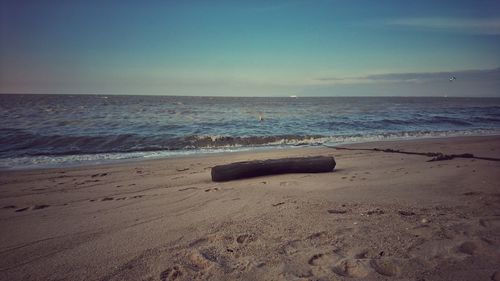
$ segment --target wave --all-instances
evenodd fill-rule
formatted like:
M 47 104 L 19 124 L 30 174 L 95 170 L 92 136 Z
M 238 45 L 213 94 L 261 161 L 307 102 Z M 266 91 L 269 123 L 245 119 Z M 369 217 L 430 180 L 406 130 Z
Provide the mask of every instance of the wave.
M 165 143 L 177 143 L 177 147 L 156 145 L 152 146 L 130 142 L 134 140 L 143 140 L 148 138 L 132 135 L 125 135 L 115 136 L 93 149 L 86 147 L 77 148 L 77 145 L 87 144 L 85 145 L 95 144 L 96 140 L 102 140 L 111 137 L 76 137 L 65 139 L 59 136 L 55 143 L 66 143 L 65 148 L 60 148 L 55 152 L 45 147 L 36 149 L 26 150 L 23 154 L 17 153 L 8 154 L 4 151 L 0 153 L 0 169 L 12 169 L 50 167 L 102 163 L 111 161 L 136 159 L 169 157 L 205 153 L 214 153 L 238 151 L 245 151 L 259 149 L 266 149 L 274 147 L 290 147 L 327 145 L 392 140 L 460 136 L 500 134 L 499 130 L 489 130 L 447 131 L 427 131 L 393 132 L 328 136 L 315 135 L 307 136 L 290 135 L 270 136 L 255 136 L 239 137 L 223 136 L 193 135 L 172 140 L 165 140 Z M 103 150 L 106 145 L 117 146 L 112 150 Z M 26 136 L 27 132 L 18 132 Z M 42 141 L 31 141 L 39 143 L 45 143 Z M 125 146 L 124 142 L 130 146 Z M 70 139 L 72 143 L 68 143 Z
M 489 116 L 481 117 L 476 117 L 472 118 L 473 121 L 478 122 L 489 123 L 496 124 L 500 124 L 500 115 L 497 116 L 499 117 L 487 117 Z M 495 114 L 494 116 L 496 116 Z
M 19 156 L 64 155 L 96 154 L 103 153 L 117 153 L 170 150 L 171 151 L 180 150 L 210 148 L 231 147 L 286 145 L 310 145 L 316 143 L 321 143 L 326 136 L 316 135 L 286 135 L 264 136 L 226 136 L 192 135 L 181 137 L 176 137 L 166 134 L 160 135 L 144 136 L 133 134 L 88 136 L 41 135 L 15 129 L 1 129 L 0 132 L 3 136 L 0 140 L 0 157 L 9 157 L 15 155 Z
M 469 118 L 469 120 L 465 120 L 462 118 L 456 118 L 444 116 L 427 116 L 419 114 L 410 117 L 392 118 L 380 118 L 382 119 L 373 118 L 370 120 L 343 118 L 334 118 L 331 120 L 318 122 L 318 126 L 334 129 L 347 129 L 351 128 L 362 129 L 385 129 L 389 130 L 394 129 L 399 131 L 407 126 L 419 127 L 420 128 L 426 127 L 445 128 L 453 128 L 457 129 L 464 128 L 469 128 L 473 126 L 481 125 L 482 123 L 489 124 L 493 123 L 496 121 L 494 117 L 489 118 L 487 117 L 483 117 Z
M 462 119 L 448 117 L 442 116 L 433 116 L 433 117 L 426 120 L 424 120 L 424 125 L 425 123 L 436 124 L 448 124 L 462 126 L 468 126 L 473 125 L 473 124 L 469 122 Z
M 174 137 L 168 134 L 148 136 L 131 134 L 96 136 L 78 136 L 44 135 L 35 134 L 20 130 L 0 129 L 0 134 L 4 134 L 0 139 L 0 158 L 16 156 L 38 156 L 45 155 L 49 156 L 109 153 L 122 153 L 135 152 L 210 149 L 237 147 L 286 146 L 319 145 L 325 143 L 337 142 L 342 143 L 363 140 L 379 140 L 399 138 L 425 137 L 472 134 L 486 134 L 493 130 L 447 131 L 426 131 L 386 132 L 334 135 L 291 135 L 247 136 L 201 135 L 192 135 L 181 137 Z

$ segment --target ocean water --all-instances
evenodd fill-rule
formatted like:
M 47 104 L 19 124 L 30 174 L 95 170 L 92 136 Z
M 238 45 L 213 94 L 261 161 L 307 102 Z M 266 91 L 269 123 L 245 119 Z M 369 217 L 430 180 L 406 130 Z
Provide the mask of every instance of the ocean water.
M 222 97 L 127 96 L 75 95 L 5 95 L 0 95 L 0 169 L 70 165 L 88 163 L 100 163 L 120 159 L 127 159 L 175 156 L 189 154 L 313 145 L 350 143 L 364 141 L 450 136 L 498 134 L 500 130 L 500 98 L 359 97 L 292 98 Z

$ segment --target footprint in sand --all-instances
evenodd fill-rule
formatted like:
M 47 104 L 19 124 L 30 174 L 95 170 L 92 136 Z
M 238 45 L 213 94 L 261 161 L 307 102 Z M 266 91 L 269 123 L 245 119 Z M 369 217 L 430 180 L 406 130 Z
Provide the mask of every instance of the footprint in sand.
M 198 239 L 197 239 L 193 241 L 188 244 L 190 248 L 191 247 L 195 247 L 205 244 L 213 239 L 209 238 L 210 237 L 203 237 Z
M 308 264 L 312 266 L 328 267 L 332 264 L 336 264 L 343 257 L 338 254 L 334 252 L 330 252 L 332 253 L 321 253 L 311 256 L 308 261 Z
M 216 187 L 215 188 L 211 188 L 205 189 L 205 192 L 217 191 L 220 189 Z
M 315 266 L 313 265 L 319 265 L 318 261 L 324 257 L 324 254 L 319 253 L 321 254 L 316 254 L 311 257 L 308 261 L 308 264 Z
M 251 265 L 250 261 L 242 260 L 240 258 L 241 253 L 246 251 L 247 244 L 255 240 L 254 234 L 248 233 L 244 233 L 235 236 L 228 234 L 221 234 L 217 234 L 201 237 L 188 243 L 189 250 L 183 253 L 183 258 L 178 262 L 181 273 L 183 274 L 181 279 L 194 280 L 207 280 L 206 276 L 207 272 L 219 272 L 224 274 L 228 274 L 236 270 L 240 271 L 245 270 Z M 169 276 L 172 271 L 172 267 L 170 272 L 165 271 L 164 276 Z M 163 279 L 167 281 L 172 279 Z M 257 266 L 256 262 L 253 267 Z
M 484 227 L 487 228 L 496 228 L 500 229 L 500 217 L 487 217 L 479 220 L 479 224 Z
M 214 246 L 209 248 L 201 249 L 202 250 L 192 252 L 188 257 L 189 261 L 194 268 L 200 270 L 205 270 L 210 268 L 215 267 L 227 273 L 232 271 L 234 267 L 229 257 L 220 252 Z
M 189 253 L 188 259 L 191 264 L 197 269 L 205 269 L 211 266 L 212 262 L 216 259 L 213 254 L 200 252 L 199 251 L 195 251 L 190 254 Z M 213 259 L 207 259 L 207 256 L 211 258 Z
M 240 244 L 246 243 L 250 242 L 254 240 L 254 237 L 252 235 L 246 234 L 242 234 L 244 235 L 240 235 L 236 238 L 236 242 Z
M 290 255 L 292 255 L 298 252 L 300 248 L 303 248 L 303 241 L 297 239 L 288 242 L 284 245 L 282 247 L 280 251 L 281 254 Z
M 466 254 L 470 255 L 474 255 L 478 247 L 477 246 L 474 242 L 469 241 L 465 241 L 467 242 L 462 243 L 458 248 L 459 251 Z
M 172 267 L 167 269 L 160 274 L 160 280 L 162 281 L 175 280 L 184 275 L 185 275 L 185 272 L 182 267 L 176 265 Z
M 367 260 L 345 259 L 337 263 L 333 268 L 333 272 L 339 275 L 347 277 L 362 278 L 367 276 L 370 272 L 370 268 Z
M 384 256 L 385 252 L 371 248 L 357 247 L 353 247 L 355 248 L 348 249 L 346 253 L 345 254 L 346 257 L 351 257 L 357 259 L 378 259 Z
M 102 198 L 101 201 L 110 201 L 115 199 L 112 197 L 104 197 L 106 198 Z
M 396 277 L 400 275 L 401 273 L 401 268 L 397 263 L 396 261 L 389 259 L 375 259 L 371 260 L 370 264 L 375 271 L 380 274 L 385 276 L 392 277 Z

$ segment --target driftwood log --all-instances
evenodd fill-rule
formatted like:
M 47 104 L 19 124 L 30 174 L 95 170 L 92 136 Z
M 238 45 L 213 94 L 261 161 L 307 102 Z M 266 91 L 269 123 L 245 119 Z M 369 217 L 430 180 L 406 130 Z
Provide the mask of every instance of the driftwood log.
M 227 181 L 238 179 L 260 176 L 275 174 L 294 173 L 312 173 L 331 172 L 335 167 L 336 163 L 333 157 L 318 156 L 316 157 L 311 157 L 289 158 L 238 162 L 225 165 L 214 166 L 211 171 L 212 180 L 216 182 Z

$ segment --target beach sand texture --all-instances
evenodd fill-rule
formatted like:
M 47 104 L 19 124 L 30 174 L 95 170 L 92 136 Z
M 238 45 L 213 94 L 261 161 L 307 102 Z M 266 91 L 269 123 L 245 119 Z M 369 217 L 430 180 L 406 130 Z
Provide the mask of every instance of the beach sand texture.
M 428 280 L 500 280 L 500 162 L 460 158 L 445 161 L 427 162 L 430 158 L 425 156 L 358 150 L 339 150 L 322 147 L 246 152 L 68 168 L 0 172 L 0 280 Z M 240 161 L 316 155 L 334 156 L 337 163 L 335 172 L 316 174 L 287 174 L 216 183 L 210 180 L 210 166 Z M 500 136 L 485 137 L 466 137 L 356 144 L 350 148 L 388 148 L 416 152 L 470 153 L 479 156 L 500 158 Z

